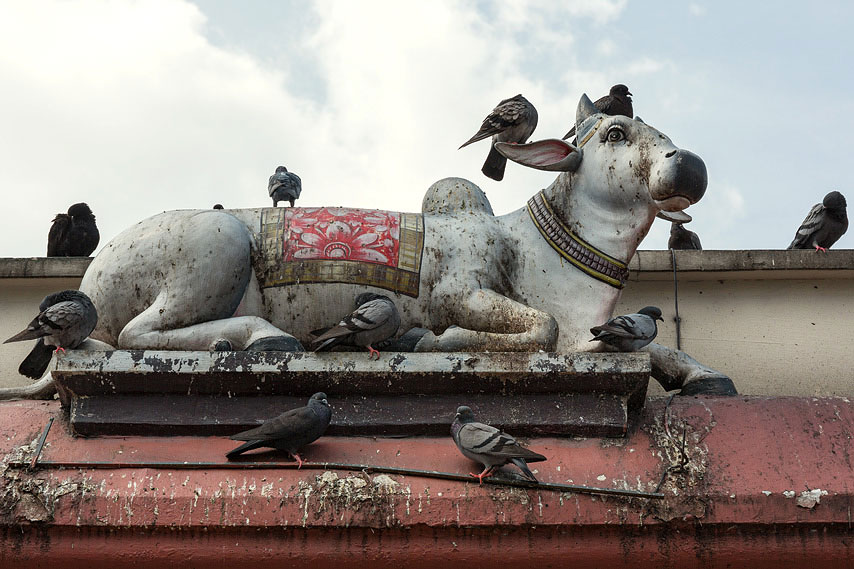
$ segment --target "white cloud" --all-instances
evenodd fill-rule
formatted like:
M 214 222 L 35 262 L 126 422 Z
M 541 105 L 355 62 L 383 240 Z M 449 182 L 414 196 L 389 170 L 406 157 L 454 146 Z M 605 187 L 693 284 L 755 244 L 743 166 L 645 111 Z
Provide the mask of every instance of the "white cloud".
M 696 3 L 690 3 L 689 6 L 689 12 L 693 15 L 699 17 L 706 15 L 706 10 L 705 6 L 700 5 Z

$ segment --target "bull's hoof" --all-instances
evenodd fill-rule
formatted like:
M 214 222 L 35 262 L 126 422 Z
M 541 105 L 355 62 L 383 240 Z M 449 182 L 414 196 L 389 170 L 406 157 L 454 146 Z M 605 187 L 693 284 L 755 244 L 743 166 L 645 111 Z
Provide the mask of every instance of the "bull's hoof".
M 398 338 L 384 342 L 378 346 L 379 350 L 394 352 L 414 352 L 417 343 L 430 331 L 424 328 L 414 327 Z
M 706 377 L 689 382 L 683 385 L 679 394 L 681 396 L 703 395 L 716 396 L 735 396 L 739 394 L 732 380 L 726 376 L 715 376 L 713 377 Z
M 305 350 L 301 343 L 295 337 L 288 335 L 283 336 L 276 336 L 261 338 L 255 341 L 246 348 L 246 351 L 254 351 L 258 352 L 263 351 L 298 352 L 304 352 Z

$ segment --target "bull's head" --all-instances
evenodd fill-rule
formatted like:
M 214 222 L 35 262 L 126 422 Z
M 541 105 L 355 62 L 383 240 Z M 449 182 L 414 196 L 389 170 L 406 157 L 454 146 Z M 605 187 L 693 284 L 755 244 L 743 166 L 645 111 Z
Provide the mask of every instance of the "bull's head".
M 601 178 L 602 183 L 626 189 L 630 186 L 646 187 L 648 195 L 641 197 L 632 190 L 632 199 L 647 201 L 655 211 L 671 212 L 665 217 L 689 222 L 691 217 L 680 212 L 703 197 L 707 183 L 707 175 L 704 163 L 697 155 L 676 147 L 667 136 L 637 118 L 633 119 L 622 116 L 609 116 L 599 112 L 587 96 L 583 95 L 578 105 L 576 119 L 577 147 L 562 140 L 551 139 L 520 145 L 496 142 L 495 148 L 507 158 L 524 165 L 543 170 L 574 173 L 582 169 L 590 176 Z M 639 183 L 624 184 L 626 175 Z

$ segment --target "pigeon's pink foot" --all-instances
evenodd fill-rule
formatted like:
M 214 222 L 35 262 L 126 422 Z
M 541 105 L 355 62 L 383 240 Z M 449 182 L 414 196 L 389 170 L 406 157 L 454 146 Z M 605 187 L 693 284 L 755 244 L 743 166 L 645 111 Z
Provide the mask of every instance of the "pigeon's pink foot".
M 368 347 L 367 345 L 369 352 L 369 359 L 373 359 L 374 354 L 376 354 L 376 359 L 379 360 L 380 358 L 380 352 L 369 345 Z
M 817 252 L 821 251 L 826 253 L 827 251 L 827 249 L 818 245 L 815 246 Z
M 480 474 L 468 473 L 473 477 L 478 478 L 480 485 L 482 485 L 483 479 L 493 475 L 494 473 L 492 468 L 485 468 Z
M 304 461 L 301 458 L 298 454 L 292 454 L 293 458 L 298 462 L 298 470 L 302 468 L 301 467 Z
M 54 351 L 54 353 L 59 352 L 65 353 L 66 351 L 65 349 L 60 346 L 61 347 L 57 347 Z

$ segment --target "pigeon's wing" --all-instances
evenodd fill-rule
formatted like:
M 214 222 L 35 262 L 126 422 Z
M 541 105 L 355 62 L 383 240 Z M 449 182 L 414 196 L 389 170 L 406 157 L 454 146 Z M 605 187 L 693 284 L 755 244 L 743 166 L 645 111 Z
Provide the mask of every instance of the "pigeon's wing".
M 72 223 L 71 227 L 68 231 L 67 243 L 68 243 L 66 254 L 70 256 L 89 256 L 97 246 L 100 237 L 96 225 L 91 221 L 85 221 L 80 223 Z
M 355 333 L 374 329 L 384 324 L 392 315 L 395 307 L 385 300 L 381 299 L 376 299 L 363 304 L 350 314 L 343 318 L 339 323 L 316 338 L 312 343 L 320 343 L 326 340 L 349 335 Z
M 68 230 L 71 223 L 71 219 L 69 215 L 61 213 L 56 215 L 54 219 L 48 235 L 47 254 L 48 257 L 65 256 L 65 243 Z
M 317 414 L 306 406 L 290 410 L 275 418 L 267 421 L 260 426 L 234 435 L 229 438 L 233 440 L 249 441 L 260 440 L 287 439 L 297 437 L 311 426 L 312 422 L 318 419 Z
M 502 101 L 484 120 L 478 132 L 471 138 L 458 148 L 462 148 L 470 144 L 502 132 L 507 129 L 527 119 L 530 113 L 530 104 L 526 101 L 514 98 Z
M 594 102 L 594 105 L 597 109 L 606 114 L 612 114 L 608 112 L 616 106 L 617 102 L 616 98 L 609 94 L 602 97 L 598 99 Z
M 638 320 L 635 319 L 642 315 L 635 314 L 629 315 L 617 316 L 606 323 L 602 325 L 591 328 L 592 334 L 598 334 L 605 332 L 614 336 L 631 339 L 638 338 Z
M 65 301 L 52 305 L 40 314 L 39 319 L 40 324 L 54 329 L 63 330 L 76 325 L 85 318 L 85 314 L 86 308 L 79 303 L 71 301 Z
M 527 461 L 533 462 L 547 460 L 544 456 L 529 450 L 519 445 L 517 441 L 511 436 L 502 432 L 496 428 L 482 423 L 474 422 L 463 425 L 458 434 L 458 445 L 473 454 L 483 454 L 510 459 L 515 458 L 523 458 Z
M 702 248 L 700 240 L 697 234 L 693 232 L 690 232 L 690 239 L 694 249 L 697 250 L 702 250 Z
M 825 208 L 823 204 L 819 203 L 812 208 L 805 219 L 802 223 L 797 231 L 794 239 L 787 249 L 807 247 L 811 246 L 810 240 L 813 234 L 817 231 L 824 221 L 825 213 Z

